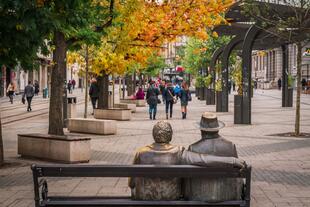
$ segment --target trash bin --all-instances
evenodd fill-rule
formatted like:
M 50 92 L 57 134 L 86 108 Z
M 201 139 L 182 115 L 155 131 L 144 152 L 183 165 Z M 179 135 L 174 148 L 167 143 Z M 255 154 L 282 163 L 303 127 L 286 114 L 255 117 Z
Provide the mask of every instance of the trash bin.
M 70 118 L 75 118 L 77 117 L 76 108 L 77 98 L 75 97 L 67 97 L 67 116 L 68 120 Z
M 43 98 L 48 98 L 48 88 L 44 88 L 43 91 Z

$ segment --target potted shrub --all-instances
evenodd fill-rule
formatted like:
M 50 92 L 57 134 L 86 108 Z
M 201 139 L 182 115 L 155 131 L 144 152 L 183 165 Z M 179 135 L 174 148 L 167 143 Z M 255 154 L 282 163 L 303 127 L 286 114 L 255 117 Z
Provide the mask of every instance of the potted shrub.
M 203 94 L 204 80 L 202 76 L 197 76 L 195 85 L 198 99 L 202 100 L 203 98 Z
M 215 94 L 214 89 L 210 89 L 212 88 L 210 87 L 212 83 L 212 76 L 210 73 L 209 75 L 205 77 L 204 82 L 206 89 L 205 94 L 206 92 L 206 104 L 209 105 L 214 105 L 215 103 Z
M 216 80 L 215 86 L 216 96 L 216 112 L 222 112 L 222 81 L 223 80 L 220 79 Z
M 237 95 L 234 95 L 234 124 L 241 124 L 242 122 L 242 109 L 243 102 L 242 79 L 242 63 L 240 58 L 237 58 L 235 65 L 232 68 L 232 73 L 231 71 L 232 78 L 237 88 Z

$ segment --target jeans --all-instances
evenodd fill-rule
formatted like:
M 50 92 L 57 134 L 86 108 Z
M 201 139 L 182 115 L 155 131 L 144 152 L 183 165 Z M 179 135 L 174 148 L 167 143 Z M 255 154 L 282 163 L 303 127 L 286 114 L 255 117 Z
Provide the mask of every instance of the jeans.
M 31 108 L 31 104 L 32 100 L 33 97 L 26 97 L 28 105 L 27 107 L 27 111 L 32 110 Z
M 149 107 L 149 113 L 152 114 L 152 112 L 155 116 L 156 115 L 157 109 L 157 104 L 150 104 Z
M 96 109 L 97 107 L 96 108 L 98 97 L 91 97 L 91 101 L 93 109 Z
M 166 113 L 167 115 L 170 107 L 170 117 L 172 115 L 173 109 L 173 100 L 169 100 L 171 101 L 166 101 L 165 110 L 166 108 Z
M 9 98 L 11 103 L 13 104 L 13 101 L 14 91 L 9 91 L 8 94 Z

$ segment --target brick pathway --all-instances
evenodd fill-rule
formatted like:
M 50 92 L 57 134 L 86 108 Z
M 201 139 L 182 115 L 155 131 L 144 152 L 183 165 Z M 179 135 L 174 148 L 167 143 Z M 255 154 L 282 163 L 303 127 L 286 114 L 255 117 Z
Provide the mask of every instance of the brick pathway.
M 310 138 L 291 138 L 268 135 L 293 131 L 295 113 L 294 108 L 281 108 L 281 91 L 271 90 L 267 91 L 256 91 L 253 100 L 252 125 L 233 125 L 233 96 L 230 97 L 230 113 L 218 113 L 219 119 L 226 123 L 226 127 L 221 130 L 221 135 L 237 144 L 239 155 L 253 166 L 252 199 L 252 206 L 256 207 L 273 206 L 283 207 L 288 206 L 310 206 Z M 16 155 L 16 134 L 27 132 L 47 132 L 48 120 L 46 115 L 41 115 L 37 117 L 5 125 L 3 129 L 6 160 L 8 164 L 0 170 L 0 206 L 33 206 L 32 179 L 30 169 L 30 163 L 43 163 L 42 161 L 23 159 Z M 101 163 L 126 164 L 131 163 L 135 150 L 140 147 L 152 142 L 151 130 L 156 121 L 148 121 L 147 108 L 138 108 L 131 122 L 118 122 L 118 134 L 113 136 L 94 136 L 91 143 L 92 147 L 91 164 L 97 164 Z M 61 179 L 50 179 L 49 193 L 56 195 L 129 195 L 130 191 L 127 187 L 127 179 L 121 178 L 89 178 L 85 179 L 73 178 L 65 178 Z M 180 105 L 174 106 L 174 119 L 170 120 L 174 131 L 173 144 L 187 146 L 200 138 L 197 126 L 202 112 L 207 111 L 215 111 L 215 106 L 207 106 L 203 103 L 195 99 L 190 103 L 188 120 L 181 120 Z M 302 131 L 310 133 L 310 95 L 303 95 L 301 108 L 302 120 Z M 164 119 L 163 104 L 159 106 L 158 120 Z M 78 112 L 82 116 L 83 107 L 79 105 Z

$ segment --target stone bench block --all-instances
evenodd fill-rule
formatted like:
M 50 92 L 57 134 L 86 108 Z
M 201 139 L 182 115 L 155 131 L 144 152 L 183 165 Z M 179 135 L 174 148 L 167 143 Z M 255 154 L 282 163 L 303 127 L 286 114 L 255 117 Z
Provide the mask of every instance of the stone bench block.
M 136 111 L 136 104 L 122 103 L 117 103 L 113 105 L 115 106 L 113 107 L 117 108 L 126 109 L 130 109 L 132 113 L 135 113 Z
M 99 119 L 103 119 L 116 120 L 123 121 L 130 120 L 131 118 L 131 110 L 129 109 L 124 109 L 114 108 L 112 109 L 95 109 L 94 112 L 94 118 Z
M 136 104 L 137 107 L 145 107 L 146 105 L 146 101 L 144 100 L 127 99 L 120 99 L 120 103 L 123 103 Z
M 72 163 L 89 162 L 91 154 L 90 143 L 90 137 L 72 136 L 62 136 L 42 134 L 18 134 L 18 152 L 21 156 L 30 157 L 49 160 L 66 163 Z
M 103 120 L 95 119 L 75 118 L 71 118 L 73 119 L 68 119 L 68 129 L 70 132 L 74 132 L 89 133 L 94 134 L 111 135 L 116 134 L 117 128 L 116 121 L 112 120 Z

